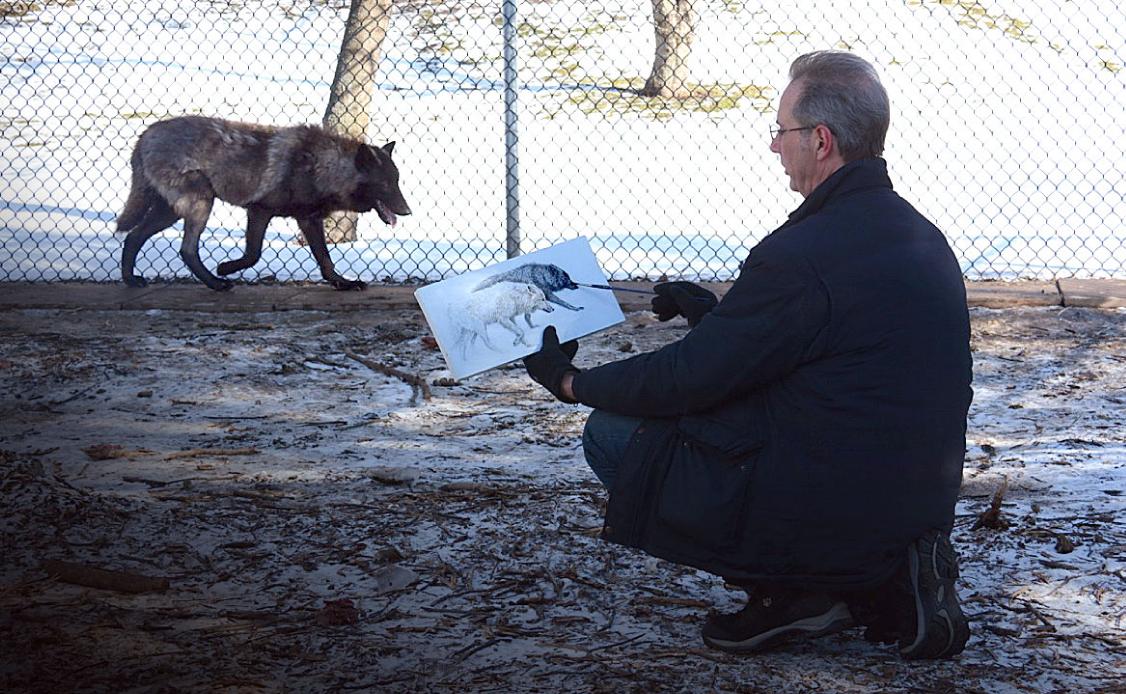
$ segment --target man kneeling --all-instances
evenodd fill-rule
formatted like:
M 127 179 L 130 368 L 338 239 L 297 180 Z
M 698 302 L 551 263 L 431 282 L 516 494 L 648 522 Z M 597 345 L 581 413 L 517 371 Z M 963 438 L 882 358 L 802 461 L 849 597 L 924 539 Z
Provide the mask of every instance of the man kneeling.
M 561 400 L 595 407 L 584 430 L 584 453 L 610 494 L 603 538 L 717 574 L 747 590 L 748 605 L 736 614 L 710 616 L 702 631 L 708 646 L 739 653 L 757 651 L 788 639 L 819 636 L 862 623 L 869 641 L 897 642 L 904 658 L 946 658 L 961 652 L 970 633 L 955 592 L 958 561 L 948 538 L 960 484 L 972 369 L 964 284 L 958 264 L 942 233 L 893 191 L 882 152 L 890 115 L 888 97 L 872 65 L 849 53 L 830 51 L 803 55 L 792 64 L 770 143 L 803 202 L 785 223 L 753 248 L 723 300 L 696 284 L 676 282 L 657 285 L 652 309 L 662 321 L 683 315 L 691 328 L 682 338 L 656 351 L 581 371 L 572 365 L 577 343 L 559 344 L 554 328 L 545 329 L 543 349 L 524 360 L 530 376 Z

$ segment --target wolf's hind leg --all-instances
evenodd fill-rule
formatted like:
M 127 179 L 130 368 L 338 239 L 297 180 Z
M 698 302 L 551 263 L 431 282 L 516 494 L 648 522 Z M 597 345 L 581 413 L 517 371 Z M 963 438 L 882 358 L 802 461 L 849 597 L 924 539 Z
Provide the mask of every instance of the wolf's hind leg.
M 322 273 L 323 278 L 337 290 L 366 290 L 367 284 L 360 280 L 349 280 L 336 273 L 327 246 L 323 224 L 323 219 L 315 217 L 298 218 L 298 224 L 305 237 Z
M 467 359 L 469 351 L 475 343 L 477 338 L 477 334 L 469 329 L 463 327 L 459 331 L 456 341 L 459 346 L 462 359 Z
M 497 351 L 497 349 L 491 341 L 490 341 L 488 333 L 488 323 L 483 323 L 478 328 L 479 332 L 474 331 L 475 336 L 479 338 L 486 348 L 492 351 Z
M 164 199 L 154 193 L 147 195 L 149 205 L 145 210 L 141 219 L 133 229 L 127 234 L 122 251 L 121 269 L 122 279 L 126 285 L 134 287 L 145 287 L 148 281 L 134 272 L 136 258 L 144 243 L 154 235 L 168 228 L 178 220 L 179 216 L 172 210 Z
M 180 255 L 193 274 L 210 288 L 219 291 L 229 290 L 233 285 L 231 281 L 214 276 L 205 268 L 199 256 L 199 242 L 213 205 L 213 198 L 185 197 L 177 201 L 176 209 L 184 214 L 184 236 L 182 241 Z
M 247 227 L 245 241 L 246 248 L 244 254 L 241 258 L 221 263 L 217 269 L 217 274 L 223 276 L 252 267 L 260 259 L 265 232 L 272 217 L 269 213 L 258 208 L 250 208 L 247 212 Z

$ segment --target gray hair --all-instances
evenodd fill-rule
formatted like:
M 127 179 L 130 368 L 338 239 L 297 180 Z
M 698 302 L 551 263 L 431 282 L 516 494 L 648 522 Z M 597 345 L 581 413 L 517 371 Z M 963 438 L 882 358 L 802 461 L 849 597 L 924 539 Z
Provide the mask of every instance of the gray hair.
M 817 51 L 800 56 L 791 65 L 789 75 L 792 83 L 801 82 L 801 91 L 793 109 L 793 116 L 804 126 L 823 124 L 834 134 L 844 161 L 882 156 L 890 118 L 890 106 L 888 96 L 874 67 L 862 58 L 844 51 Z

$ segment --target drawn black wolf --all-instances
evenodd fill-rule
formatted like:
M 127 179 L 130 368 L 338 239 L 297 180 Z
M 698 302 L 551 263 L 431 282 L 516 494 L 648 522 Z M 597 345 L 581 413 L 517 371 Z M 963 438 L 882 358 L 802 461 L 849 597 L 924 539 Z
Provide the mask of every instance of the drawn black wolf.
M 158 122 L 143 131 L 132 152 L 132 185 L 125 206 L 117 220 L 118 232 L 127 232 L 121 262 L 122 279 L 129 286 L 144 286 L 147 281 L 134 273 L 135 259 L 146 240 L 184 218 L 184 231 L 180 254 L 193 274 L 213 290 L 228 290 L 233 284 L 210 273 L 202 264 L 198 251 L 199 241 L 216 198 L 248 210 L 244 257 L 219 264 L 218 275 L 227 275 L 253 266 L 260 258 L 265 231 L 273 216 L 296 218 L 325 280 L 337 289 L 365 289 L 366 283 L 337 275 L 327 248 L 322 220 L 333 211 L 376 212 L 384 223 L 394 226 L 398 215 L 412 214 L 400 190 L 398 169 L 391 158 L 395 142 L 377 148 L 312 126 L 276 127 L 187 115 Z
M 548 301 L 573 311 L 580 311 L 583 307 L 574 306 L 556 296 L 554 292 L 569 289 L 578 289 L 579 285 L 575 283 L 563 269 L 553 264 L 527 263 L 507 271 L 490 276 L 477 285 L 473 291 L 477 291 L 500 282 L 519 282 L 533 285 L 541 289 Z

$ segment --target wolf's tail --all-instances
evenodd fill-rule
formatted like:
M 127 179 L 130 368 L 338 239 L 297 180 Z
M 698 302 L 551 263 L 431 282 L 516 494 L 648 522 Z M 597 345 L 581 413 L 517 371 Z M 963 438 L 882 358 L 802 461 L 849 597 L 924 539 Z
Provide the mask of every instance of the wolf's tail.
M 139 139 L 133 150 L 130 161 L 132 172 L 131 187 L 124 208 L 117 218 L 117 232 L 129 231 L 140 223 L 149 205 L 147 198 L 155 193 L 149 187 L 144 174 L 140 150 L 140 142 Z
M 496 284 L 502 280 L 498 278 L 498 275 L 493 275 L 486 278 L 476 285 L 471 291 L 475 292 Z

